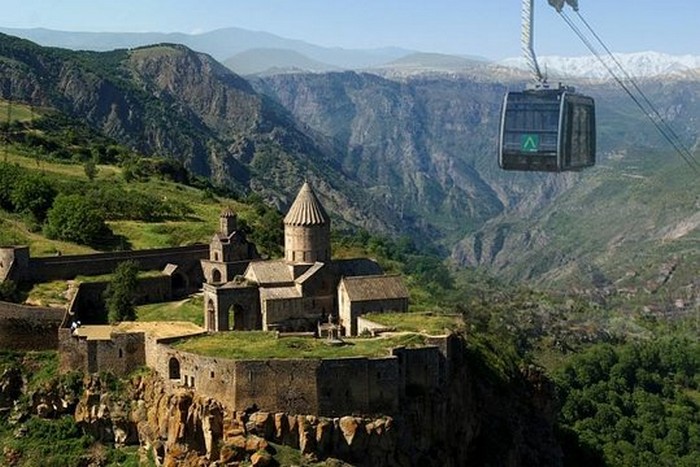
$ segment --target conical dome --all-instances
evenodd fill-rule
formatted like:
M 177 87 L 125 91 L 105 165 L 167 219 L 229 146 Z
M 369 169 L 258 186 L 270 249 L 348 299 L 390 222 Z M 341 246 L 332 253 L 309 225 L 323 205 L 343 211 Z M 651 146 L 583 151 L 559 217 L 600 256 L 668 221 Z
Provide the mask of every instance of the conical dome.
M 308 182 L 305 182 L 302 187 L 284 219 L 284 223 L 287 225 L 302 226 L 325 225 L 330 223 L 330 219 Z

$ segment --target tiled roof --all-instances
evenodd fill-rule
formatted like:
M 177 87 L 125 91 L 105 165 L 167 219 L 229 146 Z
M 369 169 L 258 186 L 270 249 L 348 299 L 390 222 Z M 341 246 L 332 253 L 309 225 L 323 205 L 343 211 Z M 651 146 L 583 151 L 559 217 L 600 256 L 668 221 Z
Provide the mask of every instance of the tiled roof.
M 284 219 L 286 225 L 304 226 L 317 225 L 323 225 L 328 224 L 330 220 L 325 210 L 316 196 L 309 184 L 305 182 Z
M 352 301 L 364 301 L 389 299 L 408 298 L 409 294 L 401 275 L 381 275 L 379 276 L 368 276 L 346 277 L 342 279 L 348 298 Z
M 277 260 L 275 261 L 254 261 L 250 263 L 245 274 L 246 278 L 254 281 L 262 285 L 267 284 L 294 283 L 293 273 L 290 267 L 282 260 Z
M 261 300 L 277 300 L 282 299 L 301 298 L 302 296 L 300 292 L 296 287 L 292 286 L 290 287 L 286 287 L 260 288 L 260 296 Z

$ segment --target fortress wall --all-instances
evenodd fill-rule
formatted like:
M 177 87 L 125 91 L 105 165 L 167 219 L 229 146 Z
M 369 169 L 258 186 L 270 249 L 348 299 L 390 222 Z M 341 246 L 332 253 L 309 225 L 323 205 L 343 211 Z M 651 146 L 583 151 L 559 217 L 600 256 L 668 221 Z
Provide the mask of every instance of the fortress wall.
M 453 368 L 458 368 L 462 367 L 464 360 L 464 340 L 455 334 L 449 334 L 444 336 L 431 336 L 427 338 L 426 344 L 437 348 L 443 358 L 440 359 L 441 363 L 440 368 L 440 378 L 441 384 L 446 384 L 451 374 Z
M 84 337 L 80 338 L 72 336 L 71 329 L 63 328 L 58 331 L 59 339 L 59 367 L 61 372 L 74 371 L 81 371 L 85 373 L 93 373 L 103 371 L 109 371 L 118 376 L 124 376 L 145 364 L 145 336 L 144 332 L 123 333 L 113 334 L 109 340 L 88 340 Z
M 62 328 L 58 330 L 59 371 L 62 373 L 73 371 L 81 371 L 87 373 L 88 369 L 88 347 L 86 339 L 78 339 L 73 337 L 70 329 L 66 328 Z
M 437 347 L 431 347 L 409 348 L 397 348 L 392 351 L 393 355 L 398 356 L 400 385 L 404 390 L 405 395 L 411 396 L 428 393 L 433 390 L 438 389 L 442 386 L 441 368 L 444 368 L 444 358 Z
M 152 338 L 148 338 L 146 344 L 146 365 L 154 370 L 164 379 L 178 385 L 193 387 L 202 396 L 212 398 L 233 409 L 235 398 L 235 368 L 236 362 L 232 360 L 207 357 L 177 350 Z M 171 373 L 171 359 L 176 359 L 179 369 L 179 375 Z
M 75 296 L 72 302 L 71 311 L 82 324 L 103 324 L 107 322 L 107 315 L 105 309 L 104 293 L 109 283 L 104 281 L 79 283 Z M 135 301 L 137 305 L 141 304 L 163 302 L 171 300 L 173 296 L 171 278 L 166 275 L 155 277 L 149 277 L 139 278 L 135 292 Z
M 88 357 L 88 369 L 90 372 L 99 371 L 110 371 L 119 376 L 124 376 L 143 365 L 145 361 L 145 335 L 142 331 L 133 333 L 123 333 L 113 334 L 110 340 L 89 341 L 94 347 L 94 357 L 91 353 L 89 348 Z
M 370 359 L 368 362 L 368 375 L 367 379 L 368 391 L 368 409 L 367 413 L 373 414 L 377 413 L 390 414 L 398 412 L 399 408 L 400 386 L 399 363 L 396 357 Z
M 58 348 L 58 336 L 57 332 L 66 312 L 65 308 L 37 307 L 22 305 L 6 302 L 0 302 L 0 348 L 16 350 L 33 350 L 54 349 Z
M 77 255 L 33 258 L 29 259 L 29 279 L 34 282 L 42 282 L 54 280 L 71 279 L 78 275 L 97 275 L 111 273 L 119 263 L 129 260 L 138 261 L 140 269 L 149 270 L 161 270 L 169 263 L 182 265 L 188 263 L 199 266 L 199 260 L 208 258 L 209 246 L 204 244 L 170 248 Z
M 319 410 L 317 394 L 317 381 L 316 377 L 321 361 L 308 359 L 295 359 L 293 360 L 281 360 L 237 361 L 235 367 L 235 409 L 242 410 L 255 406 L 262 410 L 273 411 L 284 411 L 292 413 L 313 414 L 318 414 Z
M 19 281 L 24 280 L 28 270 L 29 258 L 29 249 L 25 246 L 16 246 L 12 247 L 0 247 L 0 282 L 7 280 Z
M 335 416 L 358 412 L 365 413 L 369 411 L 368 361 L 366 357 L 329 360 L 322 360 L 316 376 L 318 383 L 319 413 L 324 415 Z

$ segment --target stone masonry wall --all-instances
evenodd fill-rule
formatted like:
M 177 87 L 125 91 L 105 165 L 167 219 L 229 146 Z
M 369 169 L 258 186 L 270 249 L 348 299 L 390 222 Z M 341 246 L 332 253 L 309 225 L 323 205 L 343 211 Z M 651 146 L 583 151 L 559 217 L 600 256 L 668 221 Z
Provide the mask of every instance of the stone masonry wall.
M 191 263 L 198 266 L 201 259 L 207 259 L 209 252 L 209 246 L 204 244 L 199 244 L 190 246 L 157 249 L 78 255 L 33 258 L 29 259 L 29 280 L 35 282 L 41 282 L 64 279 L 71 279 L 78 275 L 97 275 L 111 273 L 119 263 L 129 260 L 137 261 L 141 269 L 148 270 L 162 270 L 168 263 L 179 264 Z
M 319 414 L 319 408 L 317 394 L 317 381 L 316 377 L 321 361 L 308 359 L 237 361 L 235 367 L 236 371 L 235 380 L 235 408 L 241 410 L 254 407 L 265 410 L 276 411 L 288 411 L 292 413 Z
M 351 413 L 370 414 L 382 413 L 391 415 L 399 410 L 401 398 L 406 394 L 406 384 L 410 393 L 429 393 L 440 384 L 440 370 L 444 365 L 439 363 L 443 357 L 437 347 L 417 349 L 399 349 L 397 355 L 380 358 L 303 359 L 235 360 L 206 357 L 176 350 L 169 345 L 170 340 L 157 341 L 146 339 L 146 365 L 152 368 L 165 379 L 176 385 L 193 388 L 203 397 L 210 397 L 235 410 L 253 409 L 333 416 Z
M 63 328 L 58 331 L 59 345 L 59 366 L 62 371 L 81 371 L 85 373 L 93 373 L 103 371 L 109 371 L 118 376 L 124 376 L 145 364 L 145 334 L 141 332 L 113 334 L 109 340 L 90 340 L 73 336 L 70 329 Z
M 106 324 L 106 315 L 103 295 L 109 282 L 86 282 L 78 285 L 70 310 L 73 315 L 84 324 Z M 164 276 L 139 278 L 135 292 L 135 301 L 136 305 L 169 301 L 173 298 L 172 281 L 169 276 Z
M 57 331 L 66 313 L 65 308 L 41 307 L 28 306 L 5 302 L 0 302 L 0 348 L 18 350 L 33 350 L 56 349 L 58 345 Z

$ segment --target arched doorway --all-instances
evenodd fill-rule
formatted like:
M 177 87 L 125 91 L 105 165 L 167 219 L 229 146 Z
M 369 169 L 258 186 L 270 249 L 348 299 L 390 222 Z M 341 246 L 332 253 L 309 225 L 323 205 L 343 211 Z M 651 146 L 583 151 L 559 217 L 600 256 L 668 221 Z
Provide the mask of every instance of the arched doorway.
M 213 300 L 209 299 L 207 303 L 206 313 L 206 320 L 207 330 L 211 331 L 215 331 L 216 329 L 215 308 Z
M 169 380 L 181 380 L 180 364 L 178 359 L 172 356 L 169 361 L 168 368 Z

